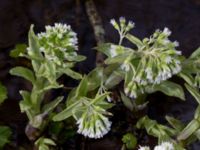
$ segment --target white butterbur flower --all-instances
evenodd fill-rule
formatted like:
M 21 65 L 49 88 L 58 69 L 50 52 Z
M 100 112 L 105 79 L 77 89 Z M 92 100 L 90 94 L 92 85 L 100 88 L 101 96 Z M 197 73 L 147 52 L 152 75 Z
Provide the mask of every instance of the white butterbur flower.
M 64 24 L 59 23 L 55 23 L 54 26 L 47 25 L 45 28 L 46 30 L 47 31 L 37 34 L 39 42 L 40 47 L 40 51 L 44 54 L 44 58 L 45 57 L 51 61 L 54 61 L 57 65 L 61 65 L 64 61 L 68 60 L 69 55 L 70 56 L 74 56 L 75 49 L 76 51 L 78 47 L 78 45 L 77 47 L 78 41 L 77 36 L 75 32 L 72 31 L 71 26 Z
M 98 138 L 104 137 L 103 136 L 108 133 L 111 127 L 111 123 L 108 119 L 108 118 L 104 116 L 99 112 L 95 110 L 91 110 L 91 112 L 88 110 L 87 112 L 83 114 L 81 118 L 79 118 L 77 122 L 78 126 L 78 130 L 77 132 L 84 135 L 86 137 L 93 138 L 97 139 Z
M 154 150 L 175 150 L 175 149 L 172 143 L 168 142 L 163 142 L 163 143 L 155 147 Z
M 160 84 L 161 82 L 166 80 L 170 78 L 181 71 L 181 63 L 180 58 L 181 52 L 176 50 L 175 47 L 179 45 L 178 44 L 175 40 L 175 42 L 171 42 L 168 38 L 168 37 L 171 33 L 171 31 L 167 28 L 166 28 L 162 31 L 157 30 L 150 39 L 146 39 L 147 43 L 151 43 L 145 49 L 145 46 L 141 52 L 144 56 L 145 54 L 145 58 L 141 59 L 141 60 L 138 65 L 141 69 L 137 69 L 138 73 L 136 73 L 135 80 L 138 84 L 140 84 L 144 85 L 149 83 L 152 84 Z M 142 68 L 146 68 L 143 72 Z
M 150 147 L 146 146 L 140 146 L 138 150 L 150 150 Z
M 174 145 L 172 143 L 168 142 L 165 142 L 161 143 L 161 144 L 154 147 L 154 150 L 175 150 Z M 140 146 L 138 150 L 150 150 L 150 147 L 146 146 Z
M 171 35 L 171 32 L 166 26 L 163 31 L 164 34 L 168 36 Z

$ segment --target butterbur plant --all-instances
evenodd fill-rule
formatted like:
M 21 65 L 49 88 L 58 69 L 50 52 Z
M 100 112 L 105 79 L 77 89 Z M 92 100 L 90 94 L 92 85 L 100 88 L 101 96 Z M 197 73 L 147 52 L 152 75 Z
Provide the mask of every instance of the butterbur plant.
M 29 120 L 29 124 L 28 124 L 26 129 L 26 133 L 30 140 L 34 140 L 38 137 L 48 122 L 50 114 L 53 110 L 62 100 L 64 96 L 59 96 L 54 100 L 46 104 L 43 104 L 44 97 L 48 90 L 59 88 L 63 86 L 63 85 L 58 84 L 57 79 L 64 74 L 76 79 L 81 79 L 82 75 L 76 72 L 71 69 L 76 63 L 85 59 L 85 57 L 77 54 L 77 40 L 76 33 L 72 31 L 71 27 L 69 25 L 59 24 L 56 23 L 54 26 L 46 26 L 46 31 L 36 35 L 33 30 L 33 26 L 31 26 L 29 33 L 29 44 L 26 53 L 20 55 L 28 58 L 31 62 L 32 66 L 32 70 L 28 68 L 22 67 L 16 67 L 10 70 L 11 74 L 22 77 L 28 80 L 32 83 L 32 91 L 19 91 L 23 99 L 20 103 L 20 107 L 21 111 L 26 113 Z M 34 131 L 29 128 L 34 128 L 38 132 L 32 133 Z
M 95 68 L 88 74 L 83 76 L 79 73 L 72 70 L 75 64 L 84 60 L 85 57 L 77 54 L 78 46 L 78 41 L 76 35 L 69 25 L 61 24 L 56 24 L 53 26 L 47 26 L 44 32 L 37 34 L 33 33 L 33 26 L 31 26 L 29 33 L 29 42 L 27 50 L 20 55 L 27 58 L 31 61 L 32 68 L 16 67 L 10 70 L 11 74 L 23 77 L 32 83 L 32 89 L 29 91 L 20 91 L 23 99 L 20 103 L 21 112 L 25 112 L 29 120 L 26 130 L 26 133 L 30 140 L 36 140 L 35 144 L 39 149 L 43 147 L 46 149 L 57 144 L 53 141 L 41 134 L 48 125 L 50 121 L 60 122 L 71 117 L 76 121 L 77 133 L 82 135 L 87 138 L 100 139 L 110 132 L 112 132 L 112 118 L 113 114 L 111 108 L 118 104 L 116 101 L 120 99 L 135 117 L 136 123 L 132 125 L 134 132 L 127 131 L 128 133 L 123 136 L 122 140 L 124 144 L 122 149 L 129 149 L 150 150 L 150 146 L 140 146 L 140 141 L 134 133 L 145 129 L 147 134 L 158 139 L 158 145 L 154 147 L 154 150 L 184 150 L 190 144 L 195 141 L 200 139 L 200 130 L 199 117 L 200 107 L 197 108 L 194 117 L 188 125 L 175 118 L 169 116 L 165 116 L 170 126 L 164 125 L 148 117 L 148 113 L 139 117 L 135 114 L 142 112 L 148 105 L 148 99 L 147 95 L 159 91 L 169 96 L 172 96 L 185 101 L 184 87 L 170 80 L 174 76 L 184 79 L 184 86 L 200 105 L 200 95 L 199 91 L 200 79 L 200 70 L 199 66 L 200 52 L 198 48 L 189 58 L 185 58 L 177 48 L 179 45 L 177 41 L 171 41 L 169 38 L 171 31 L 166 27 L 162 30 L 156 30 L 149 38 L 140 39 L 129 33 L 134 28 L 135 24 L 131 21 L 127 22 L 125 18 L 121 17 L 118 22 L 112 18 L 111 24 L 119 34 L 119 43 L 105 43 L 99 44 L 96 48 L 99 52 L 105 54 L 107 57 L 102 65 Z M 48 102 L 44 102 L 45 94 L 50 90 L 64 87 L 56 81 L 64 74 L 80 81 L 78 85 L 69 91 L 66 100 L 61 96 Z M 65 102 L 65 107 L 55 112 L 54 110 L 59 104 Z M 123 45 L 123 40 L 127 40 L 134 46 L 128 47 Z
M 94 95 L 93 93 L 91 97 L 89 97 L 92 86 L 90 86 L 91 81 L 89 81 L 88 76 L 84 77 L 77 88 L 71 92 L 68 98 L 67 103 L 67 108 L 60 113 L 53 117 L 54 122 L 55 121 L 60 121 L 66 119 L 71 116 L 75 118 L 77 122 L 78 130 L 77 132 L 85 136 L 85 137 L 94 138 L 100 138 L 107 134 L 111 128 L 111 123 L 107 117 L 105 117 L 112 114 L 108 112 L 105 110 L 113 106 L 105 100 L 108 97 L 109 93 L 105 91 L 104 90 L 103 94 L 100 88 Z M 93 74 L 98 73 L 95 71 L 91 73 Z M 91 78 L 93 83 L 95 78 L 93 79 Z

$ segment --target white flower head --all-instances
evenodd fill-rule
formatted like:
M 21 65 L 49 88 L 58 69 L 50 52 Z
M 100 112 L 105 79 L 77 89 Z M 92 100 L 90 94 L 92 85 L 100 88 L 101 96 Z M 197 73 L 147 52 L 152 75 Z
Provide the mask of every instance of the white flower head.
M 133 21 L 129 21 L 127 27 L 131 29 L 134 28 L 135 24 Z
M 155 147 L 154 150 L 175 150 L 173 144 L 169 142 L 163 142 L 163 143 Z
M 115 19 L 111 19 L 110 22 L 113 26 L 117 23 L 116 22 Z
M 178 41 L 174 41 L 173 43 L 175 47 L 178 47 L 179 46 L 179 42 Z
M 126 21 L 125 17 L 120 17 L 119 19 L 120 23 L 125 23 Z
M 95 111 L 94 114 L 91 114 L 87 112 L 87 114 L 78 119 L 77 123 L 78 125 L 78 130 L 77 132 L 84 135 L 85 137 L 94 138 L 96 139 L 101 138 L 106 134 L 109 132 L 112 123 L 108 120 L 109 119 L 98 112 Z
M 50 58 L 51 62 L 53 60 L 58 60 L 58 61 L 54 63 L 61 64 L 66 60 L 68 60 L 69 55 L 70 56 L 74 56 L 75 49 L 76 51 L 78 47 L 78 41 L 76 33 L 72 31 L 71 26 L 69 25 L 58 23 L 56 23 L 52 26 L 48 25 L 45 27 L 46 31 L 41 33 L 37 34 L 39 42 L 41 52 L 44 53 L 44 58 L 45 56 L 48 60 Z
M 163 31 L 163 32 L 166 36 L 170 36 L 171 34 L 171 32 L 166 26 Z
M 140 146 L 138 150 L 150 150 L 150 147 L 146 146 Z

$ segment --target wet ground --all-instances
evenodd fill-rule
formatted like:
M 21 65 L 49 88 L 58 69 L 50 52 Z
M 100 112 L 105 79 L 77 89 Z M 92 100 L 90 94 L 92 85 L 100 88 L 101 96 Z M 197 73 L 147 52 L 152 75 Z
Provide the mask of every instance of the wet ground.
M 44 30 L 44 26 L 47 24 L 52 24 L 55 22 L 69 23 L 78 34 L 80 46 L 80 53 L 85 55 L 89 58 L 84 63 L 78 66 L 78 69 L 86 73 L 90 71 L 94 66 L 95 51 L 91 48 L 96 44 L 90 23 L 86 14 L 84 4 L 84 0 L 78 5 L 78 0 L 0 0 L 0 79 L 9 90 L 8 99 L 0 108 L 0 123 L 8 125 L 12 128 L 14 134 L 12 138 L 14 142 L 12 148 L 6 148 L 9 149 L 18 149 L 20 145 L 29 145 L 29 142 L 24 134 L 24 128 L 26 124 L 26 119 L 25 115 L 20 113 L 18 103 L 20 99 L 19 90 L 30 88 L 30 85 L 22 79 L 10 76 L 8 72 L 11 67 L 22 64 L 23 60 L 10 59 L 9 52 L 17 43 L 27 43 L 27 33 L 31 24 L 34 24 L 37 32 Z M 131 0 L 127 1 L 123 0 L 94 0 L 99 13 L 102 18 L 104 27 L 106 32 L 106 41 L 117 41 L 118 35 L 108 22 L 112 18 L 118 18 L 122 16 L 134 21 L 136 26 L 132 33 L 141 38 L 148 36 L 158 28 L 163 29 L 165 26 L 172 30 L 172 35 L 171 39 L 179 41 L 180 45 L 179 49 L 187 56 L 200 45 L 200 0 L 173 0 L 169 1 L 165 0 Z M 185 122 L 189 121 L 193 117 L 193 112 L 196 107 L 196 104 L 188 94 L 186 102 L 181 102 L 175 99 L 166 97 L 160 93 L 150 96 L 150 108 L 148 112 L 151 117 L 161 122 L 165 123 L 163 117 L 167 114 L 175 116 Z M 116 108 L 113 113 L 126 115 L 125 119 L 121 119 L 120 116 L 113 119 L 117 125 L 121 125 L 119 131 L 114 131 L 102 139 L 97 141 L 89 140 L 79 143 L 79 140 L 71 141 L 66 142 L 64 150 L 72 149 L 103 150 L 116 150 L 120 149 L 121 143 L 120 139 L 127 126 L 125 124 L 129 116 L 127 111 L 122 108 Z M 199 150 L 200 147 L 198 143 L 190 147 L 191 150 Z

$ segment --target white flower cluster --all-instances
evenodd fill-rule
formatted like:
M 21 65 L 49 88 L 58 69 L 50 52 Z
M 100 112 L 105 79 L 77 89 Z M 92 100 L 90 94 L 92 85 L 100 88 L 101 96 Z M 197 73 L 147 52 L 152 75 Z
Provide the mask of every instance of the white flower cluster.
M 37 36 L 38 36 L 40 46 L 40 50 L 44 55 L 46 58 L 57 63 L 59 66 L 63 60 L 67 60 L 68 58 L 68 56 L 75 56 L 77 55 L 75 51 L 76 50 L 78 49 L 78 41 L 76 33 L 72 31 L 71 27 L 68 25 L 59 23 L 55 23 L 55 25 L 53 26 L 49 26 L 49 25 L 45 27 L 46 31 L 38 34 Z
M 115 19 L 111 19 L 110 22 L 113 26 L 115 29 L 119 31 L 119 30 L 123 30 L 127 32 L 131 30 L 135 25 L 135 23 L 131 21 L 128 22 L 128 24 L 126 24 L 126 19 L 124 17 L 120 17 L 119 22 L 119 24 L 117 23 Z
M 159 31 L 156 31 L 152 37 L 144 42 L 144 46 L 145 46 L 142 50 L 138 50 L 143 54 L 142 56 L 133 80 L 137 82 L 138 84 L 145 85 L 149 83 L 152 84 L 158 84 L 161 82 L 170 78 L 175 74 L 179 73 L 181 70 L 181 62 L 179 57 L 181 54 L 181 52 L 176 50 L 175 47 L 177 46 L 177 42 L 171 42 L 168 38 L 168 37 L 171 33 L 168 28 L 164 28 L 163 32 Z
M 175 150 L 173 144 L 168 142 L 163 142 L 162 144 L 155 147 L 154 150 Z
M 83 114 L 77 121 L 78 126 L 78 130 L 77 132 L 84 135 L 86 137 L 93 138 L 97 139 L 102 137 L 109 132 L 109 131 L 111 127 L 111 123 L 108 119 L 108 118 L 103 115 L 97 110 L 96 110 L 89 108 L 88 111 Z M 103 111 L 105 111 L 104 109 Z
M 133 28 L 134 28 L 135 24 L 131 21 L 130 21 L 127 23 L 125 18 L 124 17 L 120 17 L 119 22 L 118 24 L 115 19 L 111 19 L 110 23 L 111 23 L 113 27 L 117 30 L 120 36 L 119 46 L 120 44 L 121 46 L 122 41 L 128 32 Z
M 168 28 L 166 28 L 162 31 L 157 30 L 149 39 L 145 38 L 142 42 L 143 44 L 142 48 L 137 50 L 138 51 L 134 51 L 134 53 L 138 53 L 138 57 L 137 58 L 134 56 L 131 60 L 129 56 L 128 58 L 124 60 L 124 62 L 121 66 L 122 70 L 126 72 L 126 74 L 131 74 L 128 82 L 126 80 L 125 89 L 125 93 L 130 96 L 132 97 L 136 97 L 137 95 L 137 91 L 138 89 L 141 93 L 144 92 L 142 87 L 149 85 L 160 84 L 161 82 L 166 80 L 170 78 L 181 71 L 181 60 L 180 58 L 181 52 L 176 50 L 175 47 L 177 46 L 177 42 L 171 42 L 168 38 L 168 37 L 171 33 Z M 137 62 L 133 60 L 136 58 L 137 60 L 138 58 Z
M 154 146 L 154 150 L 175 150 L 174 145 L 172 143 L 168 142 L 163 142 L 162 144 L 158 145 L 155 147 Z M 137 150 L 149 150 L 151 149 L 147 146 L 142 146 Z

